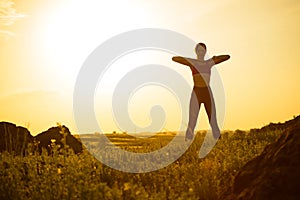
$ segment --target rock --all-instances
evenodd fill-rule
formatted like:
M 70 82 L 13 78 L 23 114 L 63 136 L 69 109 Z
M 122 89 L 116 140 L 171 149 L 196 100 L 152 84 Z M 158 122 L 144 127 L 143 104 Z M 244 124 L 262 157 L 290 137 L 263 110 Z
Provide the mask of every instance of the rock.
M 270 199 L 274 200 L 291 199 L 300 199 L 300 144 L 300 126 L 299 119 L 296 119 L 297 123 L 288 122 L 290 126 L 284 125 L 279 125 L 288 127 L 275 143 L 268 145 L 260 155 L 250 161 L 244 166 L 241 169 L 235 177 L 233 185 L 229 186 L 219 199 L 225 200 L 240 199 L 246 200 L 254 199 L 261 200 Z
M 62 141 L 62 140 L 64 137 L 60 127 L 53 127 L 43 132 L 34 137 L 37 142 L 39 143 L 38 146 L 39 151 L 41 152 L 43 147 L 44 148 L 48 150 L 49 153 L 51 150 L 51 143 L 55 143 L 56 145 L 60 145 L 61 149 L 64 145 Z M 62 126 L 66 135 L 66 143 L 77 155 L 77 153 L 81 153 L 83 149 L 82 147 L 82 143 L 78 140 L 72 135 L 71 134 L 68 128 L 64 126 Z
M 0 122 L 0 152 L 6 151 L 10 153 L 15 153 L 13 154 L 19 155 L 23 154 L 24 155 L 29 143 L 32 143 L 34 139 L 33 137 L 27 129 L 23 127 L 17 126 L 15 124 L 7 122 Z

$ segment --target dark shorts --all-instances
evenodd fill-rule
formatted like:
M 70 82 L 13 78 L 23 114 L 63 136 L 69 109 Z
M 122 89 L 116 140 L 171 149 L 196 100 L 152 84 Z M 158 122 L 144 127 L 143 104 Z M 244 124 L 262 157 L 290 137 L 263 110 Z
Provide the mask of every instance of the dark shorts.
M 211 91 L 210 87 L 193 87 L 193 92 L 196 94 L 197 98 L 199 104 L 204 103 L 211 103 L 212 99 Z

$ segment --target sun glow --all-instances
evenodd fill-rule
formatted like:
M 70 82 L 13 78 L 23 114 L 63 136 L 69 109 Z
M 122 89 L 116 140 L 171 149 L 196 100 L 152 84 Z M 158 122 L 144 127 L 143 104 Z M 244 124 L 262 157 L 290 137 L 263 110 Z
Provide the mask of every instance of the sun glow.
M 146 14 L 140 9 L 138 4 L 133 1 L 103 1 L 96 1 L 90 0 L 86 1 L 65 1 L 48 16 L 42 33 L 45 51 L 50 62 L 54 74 L 63 74 L 61 78 L 65 81 L 63 86 L 72 87 L 76 78 L 78 72 L 82 64 L 89 54 L 100 44 L 111 37 L 122 32 L 142 27 L 145 24 L 149 24 L 150 22 L 147 18 Z

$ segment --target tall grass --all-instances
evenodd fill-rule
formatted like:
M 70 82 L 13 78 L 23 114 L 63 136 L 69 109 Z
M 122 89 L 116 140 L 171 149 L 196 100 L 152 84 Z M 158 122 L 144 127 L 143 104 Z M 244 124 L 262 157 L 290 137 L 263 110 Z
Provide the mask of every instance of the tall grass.
M 203 159 L 198 158 L 198 152 L 205 135 L 198 133 L 193 143 L 185 154 L 175 162 L 164 168 L 154 172 L 139 174 L 126 173 L 109 168 L 98 161 L 94 158 L 86 151 L 79 155 L 75 155 L 70 148 L 66 146 L 60 149 L 53 141 L 51 156 L 46 150 L 39 154 L 34 150 L 34 144 L 28 151 L 26 156 L 17 156 L 7 153 L 0 153 L 0 199 L 203 199 L 208 200 L 213 199 L 217 199 L 220 192 L 226 185 L 230 184 L 237 172 L 247 161 L 260 154 L 265 146 L 269 143 L 274 141 L 282 133 L 279 131 L 271 131 L 263 133 L 252 134 L 248 132 L 235 131 L 223 133 L 221 139 L 207 157 Z M 146 143 L 144 150 L 149 152 L 157 143 L 152 144 L 145 140 L 136 140 L 140 144 Z M 160 136 L 161 144 L 165 144 L 167 140 Z M 64 130 L 62 129 L 61 134 L 64 134 Z M 141 151 L 140 148 L 135 151 Z

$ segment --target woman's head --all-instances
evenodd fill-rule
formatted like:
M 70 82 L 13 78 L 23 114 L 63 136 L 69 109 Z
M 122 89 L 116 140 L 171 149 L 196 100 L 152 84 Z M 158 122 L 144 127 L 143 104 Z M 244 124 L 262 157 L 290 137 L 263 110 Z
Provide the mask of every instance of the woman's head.
M 195 48 L 195 51 L 199 59 L 200 58 L 204 58 L 204 57 L 206 53 L 206 45 L 203 43 L 198 43 Z

